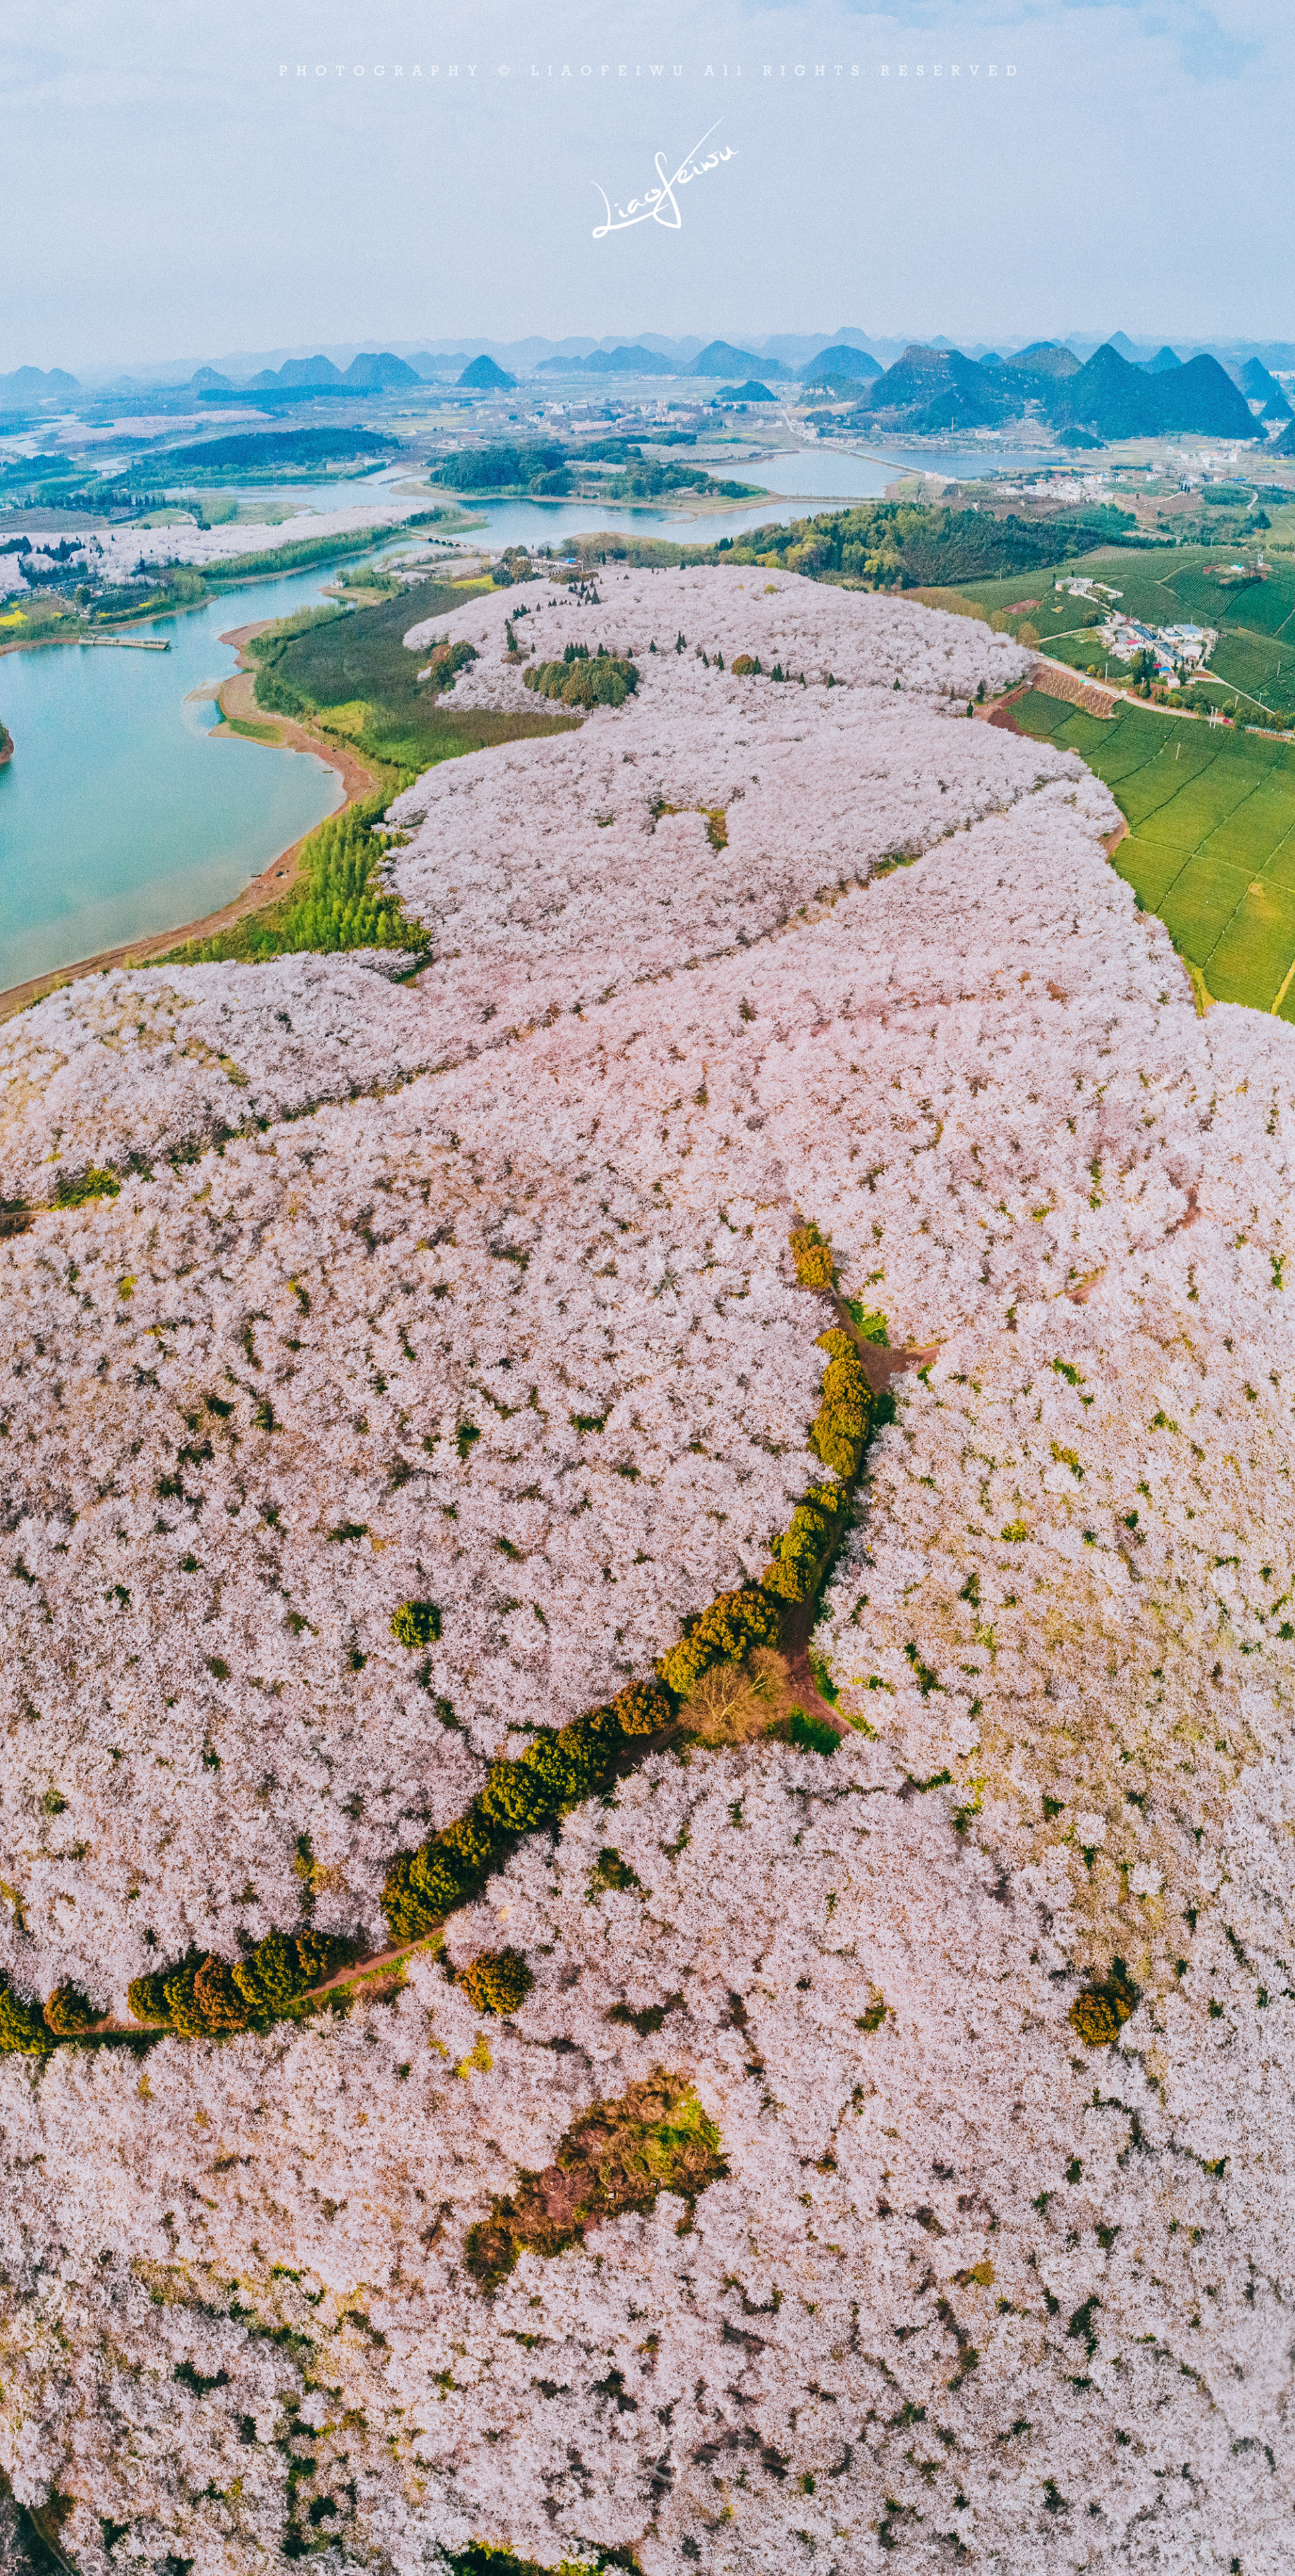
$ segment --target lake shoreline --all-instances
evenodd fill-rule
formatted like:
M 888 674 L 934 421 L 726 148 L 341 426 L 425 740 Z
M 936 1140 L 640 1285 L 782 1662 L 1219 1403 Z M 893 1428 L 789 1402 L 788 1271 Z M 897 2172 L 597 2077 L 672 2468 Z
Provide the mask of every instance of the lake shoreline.
M 208 939 L 278 902 L 292 890 L 300 873 L 300 853 L 317 825 L 271 859 L 230 902 L 199 920 L 124 943 L 45 972 L 0 992 L 0 1023 L 56 990 L 95 973 L 159 962 L 182 943 Z M 333 813 L 340 814 L 376 788 L 375 777 L 350 749 L 292 719 L 277 714 L 264 720 L 275 725 L 278 738 L 264 748 L 309 753 L 340 775 L 344 793 Z M 215 699 L 225 718 L 224 692 L 243 680 L 252 681 L 255 667 L 245 660 L 243 646 L 273 620 L 261 620 L 227 631 L 218 641 L 233 646 L 238 654 L 238 670 L 221 684 Z M 256 739 L 231 729 L 213 728 L 211 740 Z
M 153 964 L 182 944 L 207 939 L 281 900 L 296 881 L 300 848 L 306 834 L 283 845 L 237 893 L 218 908 L 162 932 L 150 932 L 93 951 L 0 988 L 0 1021 L 4 1021 L 57 987 L 127 963 Z M 764 511 L 783 517 L 808 505 L 843 506 L 839 495 L 780 495 L 760 487 L 759 502 L 708 502 L 703 495 L 689 496 L 692 507 L 673 494 L 667 511 L 652 502 L 609 505 L 616 527 L 637 533 L 655 520 L 659 533 L 687 544 L 712 514 L 719 526 Z M 496 527 L 489 511 L 478 516 L 468 508 L 457 513 L 467 524 L 448 531 L 456 542 L 468 541 L 474 529 L 483 532 L 486 553 L 519 537 L 531 545 L 567 538 L 566 519 L 587 529 L 589 503 L 555 498 L 544 503 L 503 502 Z M 380 785 L 349 748 L 307 726 L 275 716 L 276 740 L 264 746 L 310 752 L 341 778 L 344 792 L 336 813 Z M 228 734 L 212 728 L 216 739 L 262 740 L 261 733 L 241 730 L 262 719 L 246 698 L 252 681 L 239 651 L 240 668 L 219 685 L 221 716 L 234 719 Z M 38 656 L 47 645 L 136 640 L 123 630 L 136 622 L 122 619 L 112 635 L 92 638 L 81 632 L 0 632 L 0 654 Z M 254 574 L 241 572 L 230 588 L 260 589 L 305 575 L 305 567 L 265 566 Z M 216 604 L 208 600 L 173 604 L 164 614 L 180 649 L 190 618 Z M 402 523 L 364 531 L 364 544 L 398 544 L 401 535 L 415 535 L 414 514 Z M 326 564 L 356 551 L 355 532 L 341 538 L 309 571 L 312 582 L 326 574 Z M 239 649 L 258 625 L 229 629 L 219 639 Z M 535 515 L 523 531 L 512 525 L 514 511 Z M 139 619 L 139 626 L 158 626 L 157 615 Z M 219 594 L 226 582 L 218 580 L 211 585 Z
M 133 626 L 155 626 L 208 608 L 224 589 L 232 590 L 284 579 L 284 572 L 276 567 L 238 576 L 226 581 L 203 572 L 209 588 L 201 598 L 170 602 L 164 607 L 147 609 L 133 617 L 124 615 L 100 631 L 80 627 L 65 633 L 43 631 L 28 636 L 10 635 L 0 642 L 0 656 L 15 652 L 28 652 L 55 645 L 86 646 L 132 640 L 128 630 Z M 295 569 L 324 572 L 333 561 L 343 559 L 340 554 L 322 556 L 316 566 L 284 568 L 289 575 Z M 349 553 L 366 551 L 364 545 L 345 549 Z M 385 528 L 378 533 L 384 539 L 388 533 Z

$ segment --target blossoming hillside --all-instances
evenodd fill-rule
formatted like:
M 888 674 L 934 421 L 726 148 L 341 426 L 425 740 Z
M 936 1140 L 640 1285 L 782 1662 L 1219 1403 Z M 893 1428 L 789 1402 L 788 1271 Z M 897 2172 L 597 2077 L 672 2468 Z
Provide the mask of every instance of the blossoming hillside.
M 1290 1735 L 1295 1640 L 1289 1210 L 1295 1055 L 1282 1022 L 1224 1005 L 1202 1020 L 1168 935 L 1109 864 L 1117 807 L 1073 750 L 968 719 L 1029 674 L 1030 648 L 971 619 L 754 568 L 607 568 L 579 596 L 539 582 L 472 598 L 403 639 L 456 708 L 581 719 L 429 770 L 391 806 L 367 950 L 105 973 L 49 996 L 0 1038 L 4 1715 L 0 1789 L 0 2463 L 16 2508 L 73 2569 L 272 2569 L 305 2556 L 383 2571 L 837 2567 L 1278 2569 L 1289 2546 Z

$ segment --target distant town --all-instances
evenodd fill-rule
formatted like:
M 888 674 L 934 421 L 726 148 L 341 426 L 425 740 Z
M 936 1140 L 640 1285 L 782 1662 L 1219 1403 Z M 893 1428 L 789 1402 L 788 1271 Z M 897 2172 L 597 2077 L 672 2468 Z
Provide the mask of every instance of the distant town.
M 847 328 L 825 338 L 784 335 L 746 347 L 724 339 L 504 344 L 237 356 L 116 376 L 23 366 L 0 378 L 0 595 L 67 585 L 70 568 L 90 588 L 108 567 L 87 540 L 122 526 L 203 530 L 323 511 L 341 482 L 408 517 L 432 482 L 464 495 L 509 494 L 620 507 L 735 508 L 772 490 L 826 500 L 890 489 L 1034 514 L 1117 503 L 1137 530 L 1201 544 L 1254 536 L 1295 494 L 1295 343 L 1174 348 L 1127 340 L 1035 340 L 1016 350 L 963 352 L 940 340 L 899 344 Z M 147 577 L 155 549 L 127 565 L 112 547 L 114 585 Z M 840 460 L 876 458 L 891 478 L 854 480 Z M 1171 666 L 1190 660 L 1194 636 L 1166 640 Z

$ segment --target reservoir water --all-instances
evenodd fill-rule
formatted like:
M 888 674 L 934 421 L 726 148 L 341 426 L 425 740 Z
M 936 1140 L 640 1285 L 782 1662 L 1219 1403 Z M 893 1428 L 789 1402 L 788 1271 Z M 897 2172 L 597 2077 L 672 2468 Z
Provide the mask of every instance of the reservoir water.
M 244 624 L 318 603 L 335 570 L 326 564 L 309 572 L 230 588 L 198 609 L 131 631 L 171 644 L 168 653 L 62 644 L 0 655 L 0 715 L 15 740 L 15 758 L 0 770 L 0 990 L 103 950 L 200 919 L 232 898 L 275 856 L 342 801 L 338 774 L 312 755 L 276 750 L 233 736 L 209 740 L 219 710 L 191 693 L 232 673 L 237 656 L 219 637 Z M 809 452 L 733 466 L 734 477 L 768 485 L 771 497 L 745 509 L 683 517 L 661 509 L 593 508 L 589 502 L 500 501 L 471 505 L 483 544 L 551 544 L 592 524 L 701 544 L 765 521 L 803 515 L 809 505 L 880 495 L 896 469 L 885 460 Z M 367 477 L 344 496 L 383 504 Z M 341 496 L 320 486 L 315 500 L 341 506 Z
M 167 654 L 101 646 L 53 645 L 0 657 L 0 713 L 15 743 L 14 758 L 0 770 L 0 990 L 123 942 L 194 921 L 233 898 L 258 871 L 341 802 L 340 777 L 313 755 L 272 750 L 238 737 L 207 739 L 220 714 L 213 701 L 187 702 L 191 690 L 234 671 L 237 655 L 218 636 L 250 619 L 283 615 L 319 599 L 325 570 L 231 590 L 194 611 L 135 630 L 171 643 Z

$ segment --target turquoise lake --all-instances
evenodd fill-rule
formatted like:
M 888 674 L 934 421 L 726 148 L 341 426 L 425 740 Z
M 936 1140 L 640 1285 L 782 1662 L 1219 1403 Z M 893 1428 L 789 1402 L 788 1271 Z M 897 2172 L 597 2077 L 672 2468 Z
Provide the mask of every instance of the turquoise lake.
M 218 637 L 253 618 L 278 616 L 319 600 L 328 569 L 230 591 L 197 610 L 138 630 L 171 641 L 167 654 L 98 646 L 56 645 L 0 657 L 0 712 L 15 743 L 14 758 L 0 772 L 0 990 L 108 947 L 194 921 L 232 899 L 261 868 L 342 802 L 340 777 L 313 755 L 271 750 L 238 737 L 208 740 L 219 713 L 212 700 L 186 703 L 191 691 L 236 669 L 236 653 Z
M 228 902 L 267 864 L 342 802 L 339 775 L 314 756 L 274 749 L 235 737 L 208 739 L 219 716 L 213 700 L 195 700 L 191 693 L 234 672 L 237 654 L 218 639 L 227 631 L 319 602 L 336 569 L 327 567 L 227 590 L 201 608 L 134 631 L 170 642 L 166 654 L 100 646 L 58 645 L 0 655 L 0 714 L 16 743 L 13 760 L 0 770 L 0 990 L 109 948 L 196 921 Z M 895 469 L 876 460 L 804 455 L 734 469 L 745 478 L 862 496 L 881 490 Z M 499 502 L 477 508 L 482 543 L 549 543 L 591 524 L 587 503 Z M 600 524 L 703 543 L 766 519 L 797 516 L 805 503 L 788 495 L 740 511 L 682 520 L 659 510 L 607 510 Z M 346 494 L 375 498 L 369 483 Z

